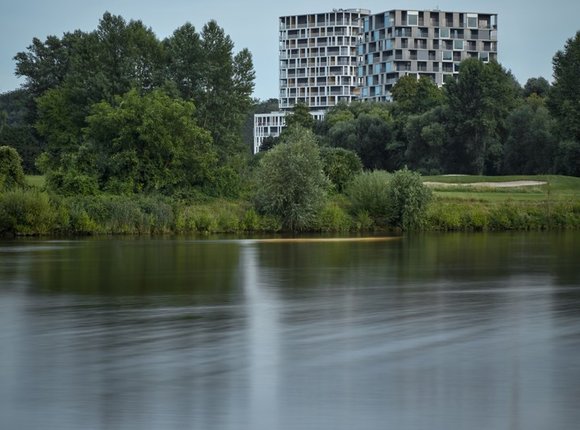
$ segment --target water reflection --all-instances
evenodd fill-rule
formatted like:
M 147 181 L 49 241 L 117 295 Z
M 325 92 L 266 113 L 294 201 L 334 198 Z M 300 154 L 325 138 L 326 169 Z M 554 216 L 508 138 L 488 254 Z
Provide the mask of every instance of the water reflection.
M 65 241 L 20 241 L 0 243 L 0 428 L 37 429 L 185 429 L 365 429 L 386 428 L 409 429 L 570 429 L 580 420 L 578 381 L 580 377 L 580 275 L 577 268 L 580 234 L 435 235 L 411 237 L 392 242 L 291 244 L 160 239 L 128 239 Z

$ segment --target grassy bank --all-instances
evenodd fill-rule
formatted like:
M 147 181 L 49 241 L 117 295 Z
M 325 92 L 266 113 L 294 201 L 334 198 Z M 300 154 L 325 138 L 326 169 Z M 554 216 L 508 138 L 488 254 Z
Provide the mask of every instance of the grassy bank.
M 31 187 L 26 190 L 16 190 L 0 194 L 0 235 L 76 235 L 141 234 L 273 233 L 282 231 L 282 222 L 277 218 L 258 214 L 249 201 L 212 199 L 196 202 L 178 201 L 162 196 L 124 196 L 102 195 L 86 197 L 64 197 L 46 193 L 43 189 L 43 177 L 27 177 Z M 434 196 L 425 213 L 422 229 L 426 231 L 483 231 L 580 229 L 580 178 L 555 176 L 480 177 L 468 176 L 424 177 L 425 181 L 446 183 L 452 185 L 434 186 Z M 388 230 L 389 225 L 376 225 L 366 212 L 353 214 L 348 199 L 341 195 L 334 195 L 318 214 L 309 231 L 346 233 Z M 459 184 L 472 183 L 518 181 L 522 180 L 545 181 L 546 185 L 513 188 L 465 187 Z

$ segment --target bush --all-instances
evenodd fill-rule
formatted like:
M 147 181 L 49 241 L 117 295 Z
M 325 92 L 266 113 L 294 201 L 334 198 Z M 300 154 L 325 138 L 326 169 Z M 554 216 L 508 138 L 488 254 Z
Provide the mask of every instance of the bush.
M 436 203 L 429 205 L 425 217 L 425 230 L 446 231 L 451 231 L 464 230 L 464 224 L 462 224 L 462 216 L 465 208 L 459 205 L 436 202 Z
M 25 188 L 25 176 L 22 167 L 22 162 L 17 150 L 9 146 L 0 146 L 0 191 L 7 190 L 11 190 L 18 187 Z
M 411 230 L 420 228 L 423 222 L 427 205 L 432 197 L 431 191 L 423 183 L 420 175 L 405 168 L 394 173 L 388 186 L 387 195 L 389 210 L 389 224 L 395 227 L 399 227 L 405 230 Z
M 325 232 L 338 232 L 350 230 L 352 225 L 351 220 L 347 213 L 335 202 L 328 202 L 323 208 L 317 216 L 316 224 L 317 230 Z
M 388 188 L 391 175 L 385 171 L 374 171 L 370 172 L 364 172 L 356 175 L 346 188 L 345 193 L 350 204 L 351 213 L 356 214 L 366 213 L 376 225 L 385 225 L 389 216 L 389 195 Z
M 245 212 L 242 218 L 240 227 L 244 231 L 252 232 L 256 231 L 260 229 L 260 220 L 259 216 L 255 210 L 252 208 Z
M 56 229 L 57 212 L 52 205 L 47 194 L 34 190 L 14 190 L 0 195 L 0 233 L 18 234 L 25 235 L 35 235 L 48 233 Z

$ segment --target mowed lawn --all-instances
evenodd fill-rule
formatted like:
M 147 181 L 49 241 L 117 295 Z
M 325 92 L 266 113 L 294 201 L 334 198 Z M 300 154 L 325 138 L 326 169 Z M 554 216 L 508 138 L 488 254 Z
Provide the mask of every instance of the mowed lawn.
M 422 181 L 441 183 L 446 185 L 429 185 L 436 197 L 445 200 L 469 200 L 493 202 L 499 202 L 508 200 L 521 201 L 543 201 L 547 200 L 568 201 L 580 201 L 580 178 L 576 177 L 553 175 L 492 176 L 474 176 L 470 175 L 454 176 L 424 176 Z M 489 186 L 467 185 L 461 184 L 475 184 L 485 182 L 493 183 L 514 181 L 536 181 L 547 182 L 543 185 L 534 185 L 496 188 Z

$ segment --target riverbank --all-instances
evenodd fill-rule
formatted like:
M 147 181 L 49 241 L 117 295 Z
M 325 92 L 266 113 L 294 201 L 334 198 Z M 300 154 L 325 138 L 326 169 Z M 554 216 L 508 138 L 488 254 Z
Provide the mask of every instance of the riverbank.
M 163 196 L 146 196 L 142 195 L 124 196 L 108 195 L 61 197 L 42 190 L 42 179 L 32 178 L 30 189 L 7 192 L 0 195 L 0 236 L 37 235 L 116 235 L 243 233 L 283 233 L 281 219 L 258 214 L 249 200 L 205 199 L 201 201 L 185 201 Z M 512 231 L 580 229 L 580 178 L 556 176 L 509 177 L 439 176 L 423 178 L 429 183 L 434 195 L 424 214 L 420 229 L 425 231 Z M 341 194 L 334 194 L 326 203 L 307 232 L 314 233 L 367 233 L 397 230 L 386 224 L 377 224 L 366 212 L 352 213 L 347 200 Z M 520 181 L 520 185 L 510 188 L 488 186 L 494 183 L 501 184 L 509 181 Z M 521 181 L 535 181 L 532 186 L 522 186 Z
M 34 235 L 112 235 L 121 234 L 140 235 L 161 234 L 262 233 L 282 233 L 281 220 L 258 214 L 247 201 L 216 201 L 192 205 L 172 202 L 164 198 L 144 197 L 123 198 L 116 196 L 103 196 L 65 199 L 51 197 L 43 192 L 32 192 L 4 194 L 0 199 L 0 231 L 3 236 Z M 557 201 L 529 202 L 521 201 L 487 202 L 472 200 L 450 200 L 436 196 L 428 207 L 421 227 L 422 231 L 468 231 L 547 230 L 580 229 L 580 201 Z M 361 233 L 393 230 L 387 225 L 374 225 L 371 219 L 363 215 L 353 216 L 342 206 L 340 201 L 330 201 L 318 216 L 314 226 L 309 232 L 332 233 Z

